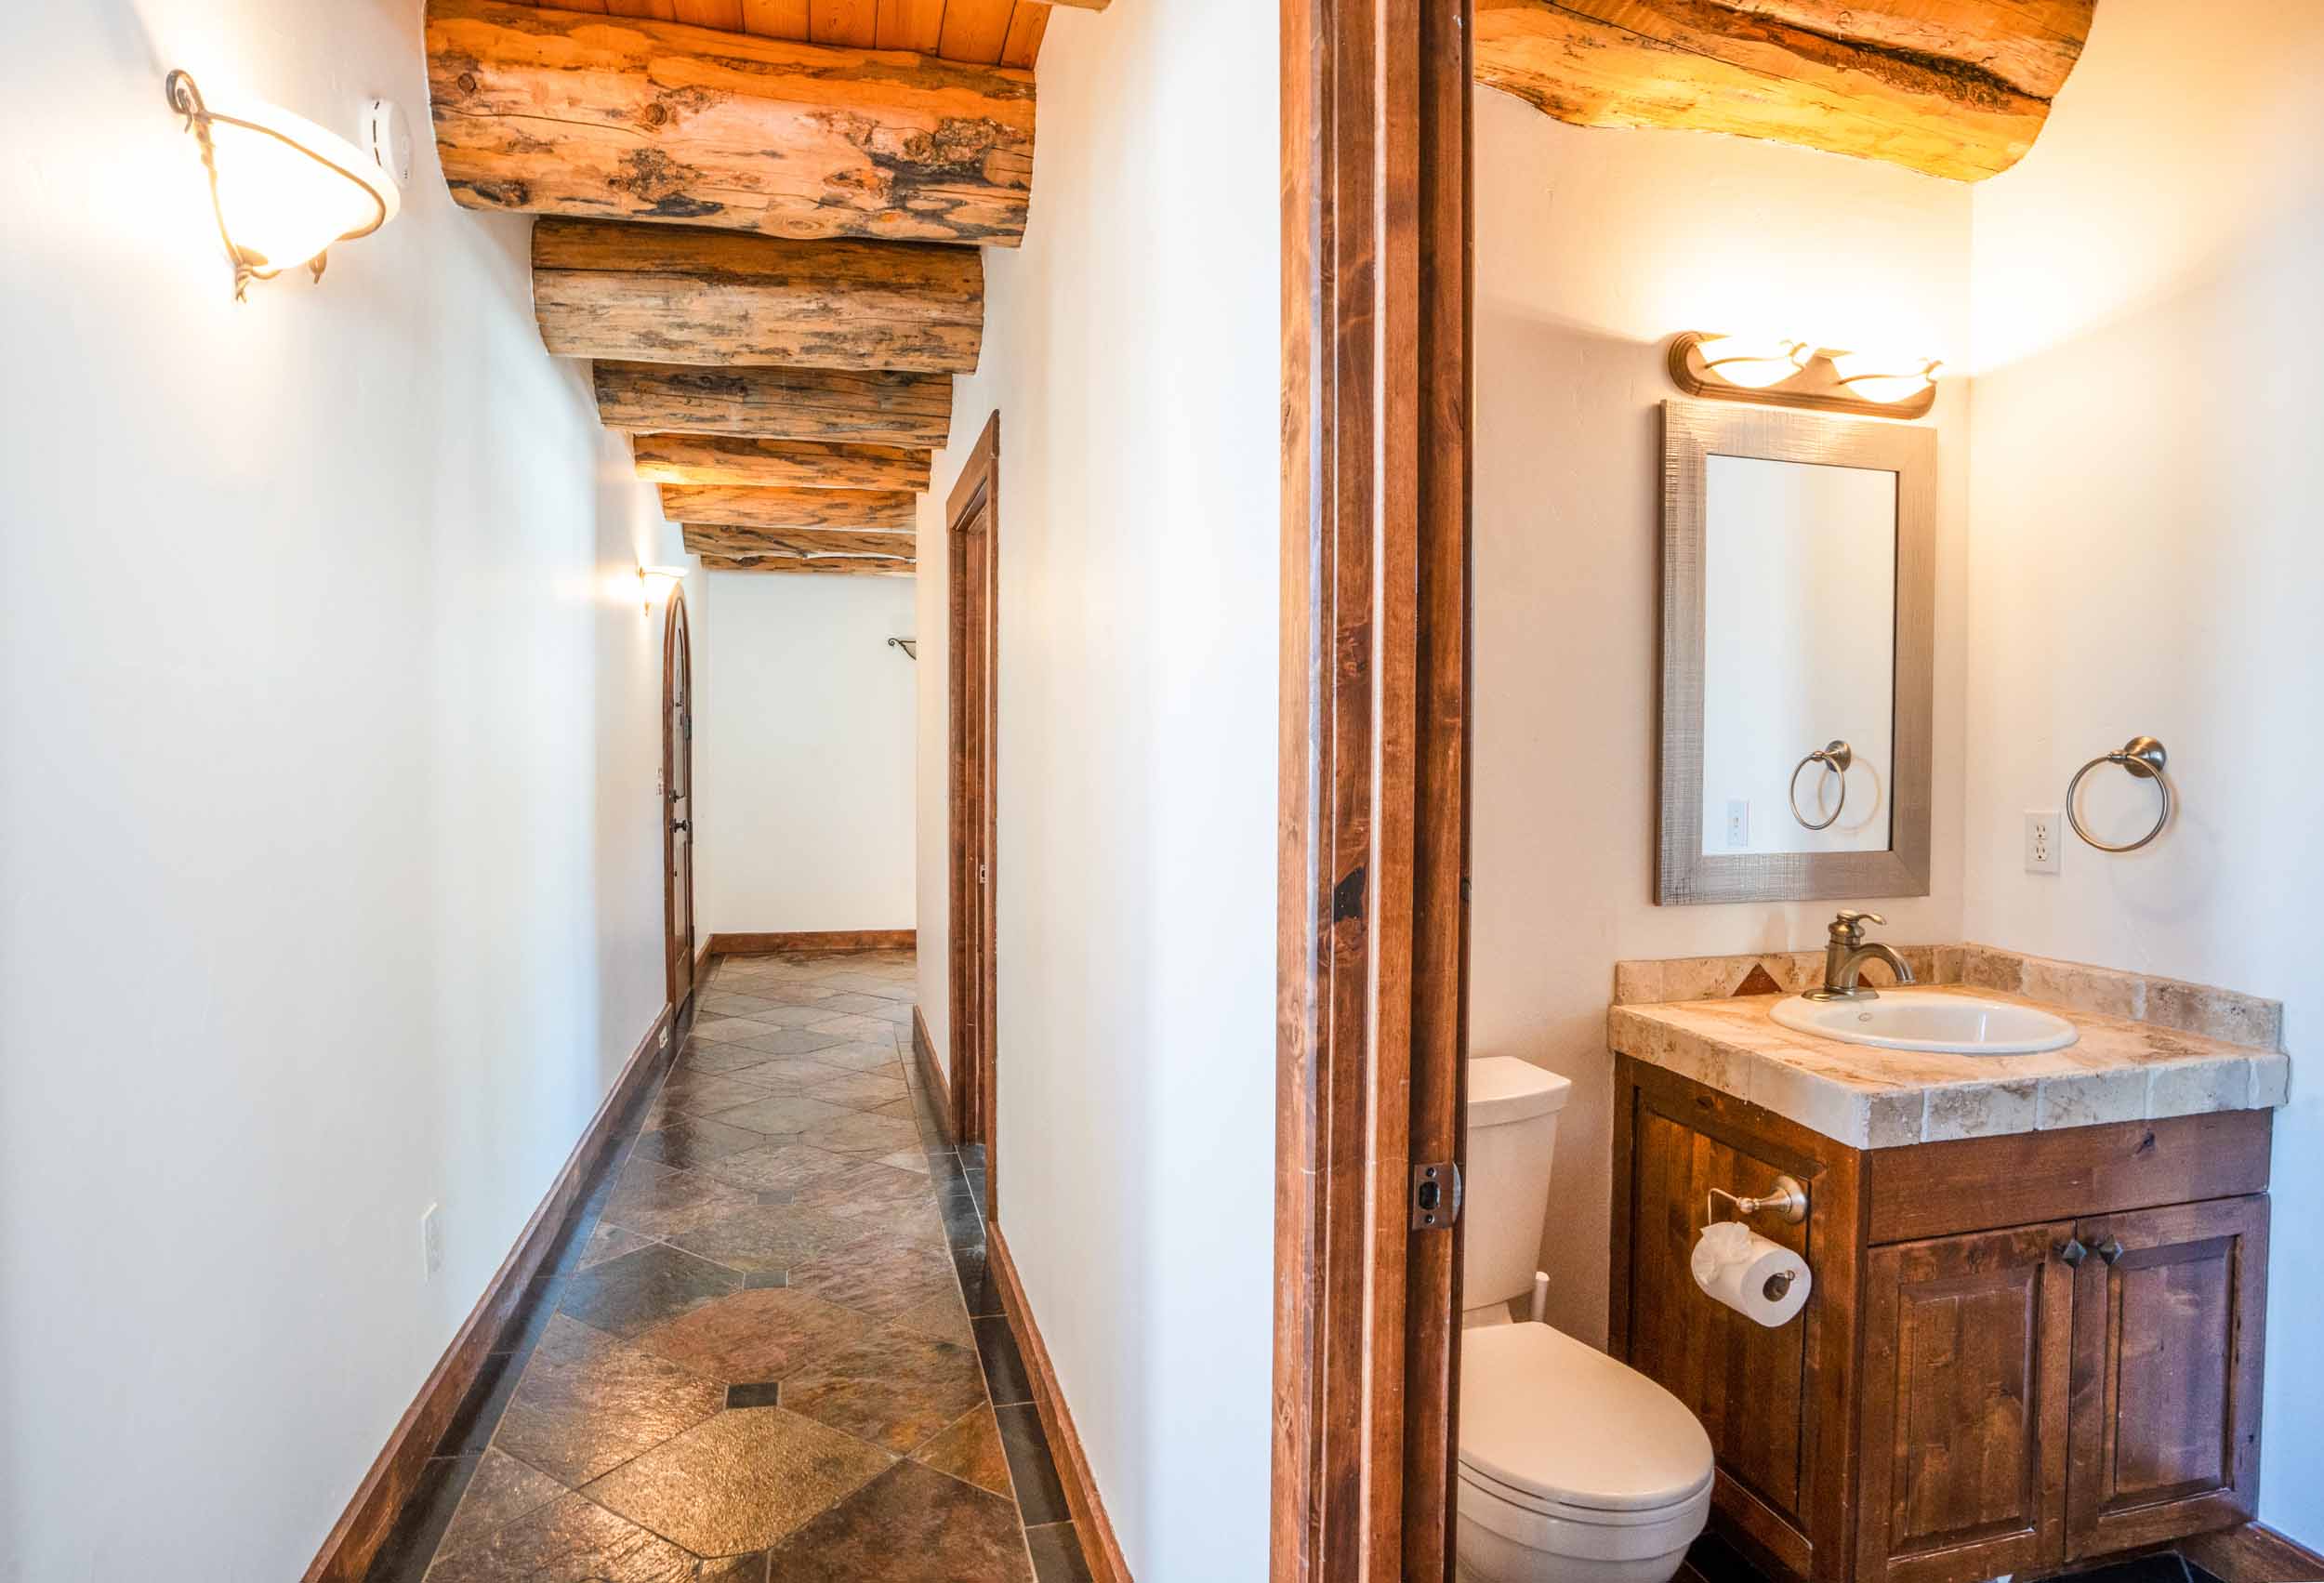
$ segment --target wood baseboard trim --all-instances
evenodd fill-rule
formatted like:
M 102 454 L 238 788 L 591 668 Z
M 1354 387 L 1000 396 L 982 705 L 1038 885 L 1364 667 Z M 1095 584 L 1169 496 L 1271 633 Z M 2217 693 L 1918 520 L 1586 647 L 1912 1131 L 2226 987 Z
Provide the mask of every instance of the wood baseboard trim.
M 912 1017 L 912 1044 L 917 1064 L 935 1115 L 948 1144 L 957 1144 L 957 1130 L 950 1085 L 937 1055 L 920 1008 L 915 1004 Z
M 1011 1257 L 997 1223 L 986 1227 L 989 1269 L 997 1278 L 1004 1309 L 1025 1365 L 1037 1410 L 1048 1440 L 1087 1564 L 1097 1583 L 1134 1583 L 1106 1513 L 1096 1483 Z
M 704 951 L 708 955 L 743 956 L 783 954 L 813 955 L 861 951 L 907 949 L 917 946 L 917 930 L 800 931 L 710 934 Z
M 672 1008 L 666 1006 L 637 1047 L 557 1178 L 477 1304 L 423 1384 L 304 1576 L 303 1583 L 361 1583 L 467 1393 L 548 1255 L 615 1139 L 615 1126 L 640 1093 L 659 1075 L 673 1055 Z
M 2309 1583 L 2324 1577 L 2324 1556 L 2268 1527 L 2255 1523 L 2185 1540 L 2177 1547 L 2184 1559 L 2226 1583 Z

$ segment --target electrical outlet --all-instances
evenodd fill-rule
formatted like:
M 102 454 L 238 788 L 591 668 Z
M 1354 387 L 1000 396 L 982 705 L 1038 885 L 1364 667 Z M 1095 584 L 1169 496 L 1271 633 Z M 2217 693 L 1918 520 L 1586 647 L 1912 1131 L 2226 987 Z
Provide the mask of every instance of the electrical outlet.
M 1747 849 L 1750 844 L 1750 805 L 1749 799 L 1730 799 L 1726 806 L 1726 824 L 1725 843 L 1728 849 Z
M 442 1271 L 444 1257 L 440 1205 L 432 1204 L 423 1213 L 420 1222 L 425 1281 L 433 1281 Z
M 2027 873 L 2056 875 L 2061 873 L 2061 852 L 2057 838 L 2061 816 L 2059 811 L 2028 811 L 2025 816 L 2025 868 Z

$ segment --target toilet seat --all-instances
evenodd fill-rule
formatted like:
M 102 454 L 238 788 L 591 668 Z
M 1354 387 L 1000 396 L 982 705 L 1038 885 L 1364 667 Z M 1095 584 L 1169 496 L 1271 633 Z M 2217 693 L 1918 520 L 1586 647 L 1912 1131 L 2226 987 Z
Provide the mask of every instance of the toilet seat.
M 1469 1329 L 1463 1333 L 1459 1502 L 1461 1518 L 1526 1550 L 1605 1562 L 1643 1560 L 1681 1550 L 1700 1533 L 1707 1519 L 1713 1478 L 1713 1453 L 1707 1432 L 1682 1402 L 1645 1376 L 1543 1324 L 1531 1323 Z

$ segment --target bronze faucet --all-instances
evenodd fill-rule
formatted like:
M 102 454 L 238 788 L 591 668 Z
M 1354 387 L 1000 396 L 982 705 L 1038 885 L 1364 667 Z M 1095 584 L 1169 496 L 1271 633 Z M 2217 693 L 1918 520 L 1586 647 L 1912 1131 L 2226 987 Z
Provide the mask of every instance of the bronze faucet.
M 1865 961 L 1877 958 L 1889 965 L 1899 986 L 1915 983 L 1912 971 L 1896 951 L 1883 943 L 1865 942 L 1862 929 L 1866 923 L 1883 924 L 1887 921 L 1878 914 L 1842 910 L 1829 927 L 1825 976 L 1822 987 L 1802 992 L 1802 998 L 1814 1001 L 1854 1001 L 1878 998 L 1877 991 L 1859 982 Z

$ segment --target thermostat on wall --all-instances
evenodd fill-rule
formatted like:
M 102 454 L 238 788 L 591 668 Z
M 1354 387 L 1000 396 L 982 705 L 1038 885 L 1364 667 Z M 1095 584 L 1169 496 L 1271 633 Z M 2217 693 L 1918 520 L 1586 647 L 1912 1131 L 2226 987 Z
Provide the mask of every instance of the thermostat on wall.
M 363 143 L 378 165 L 401 186 L 408 185 L 412 176 L 414 153 L 412 134 L 408 119 L 396 102 L 381 98 L 367 101 L 363 120 Z

